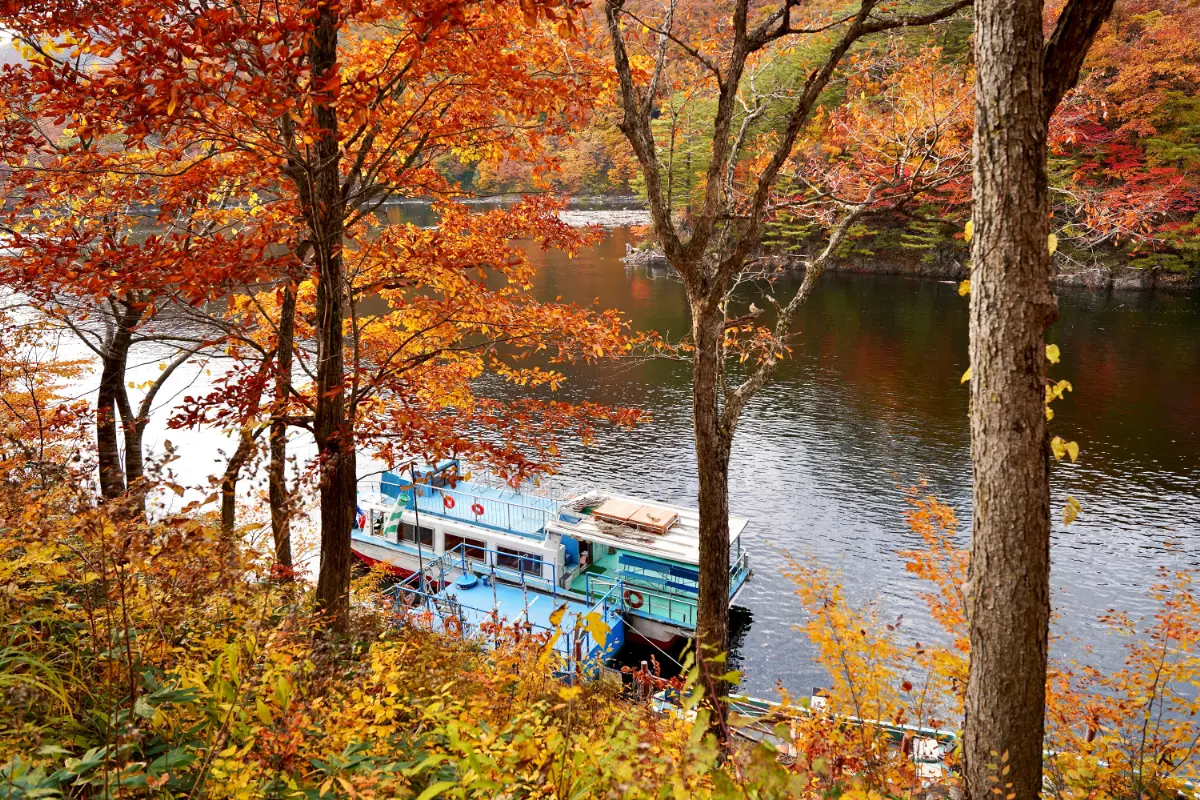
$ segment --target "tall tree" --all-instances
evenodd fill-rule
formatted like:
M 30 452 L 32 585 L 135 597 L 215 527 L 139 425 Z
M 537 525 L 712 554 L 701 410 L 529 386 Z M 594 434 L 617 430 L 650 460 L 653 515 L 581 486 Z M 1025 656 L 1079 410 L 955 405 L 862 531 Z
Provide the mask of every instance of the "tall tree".
M 112 9 L 61 0 L 0 3 L 0 25 L 14 33 L 29 52 L 28 65 L 3 73 L 5 94 L 33 107 L 0 119 L 0 144 L 13 169 L 77 149 L 80 141 L 101 141 L 117 160 L 149 151 L 180 164 L 173 169 L 135 171 L 116 162 L 111 173 L 153 183 L 208 168 L 220 169 L 228 190 L 243 198 L 258 192 L 286 211 L 287 225 L 248 224 L 262 248 L 288 245 L 316 288 L 316 391 L 306 420 L 319 445 L 322 562 L 316 599 L 340 628 L 347 620 L 351 529 L 356 499 L 354 429 L 348 417 L 344 326 L 355 301 L 346 280 L 345 242 L 370 237 L 379 207 L 391 198 L 453 191 L 432 165 L 446 154 L 480 160 L 537 149 L 543 136 L 561 132 L 591 100 L 589 57 L 569 44 L 575 0 L 485 3 L 433 0 L 344 4 L 331 0 L 250 3 L 132 0 Z M 70 120 L 74 142 L 41 135 L 41 120 Z M 277 395 L 286 393 L 288 348 L 279 347 Z M 278 282 L 294 284 L 296 271 L 290 264 Z M 464 64 L 472 64 L 471 80 L 460 80 Z
M 965 775 L 968 797 L 978 800 L 996 795 L 1031 799 L 1041 792 L 1049 613 L 1050 530 L 1049 449 L 1046 414 L 1045 330 L 1057 317 L 1057 303 L 1050 286 L 1051 255 L 1047 179 L 1047 133 L 1050 115 L 1078 77 L 1083 59 L 1113 0 L 1069 0 L 1048 42 L 1043 36 L 1043 0 L 977 0 L 976 5 L 976 122 L 974 138 L 972 287 L 970 305 L 971 431 L 973 471 L 973 519 L 970 576 L 970 662 L 965 708 Z
M 765 331 L 759 358 L 740 382 L 730 383 L 727 373 L 727 336 L 739 323 L 727 317 L 728 294 L 738 285 L 758 244 L 777 180 L 848 52 L 866 38 L 888 31 L 926 25 L 949 18 L 970 4 L 970 0 L 884 9 L 878 0 L 865 0 L 849 10 L 821 5 L 803 9 L 793 2 L 753 7 L 749 0 L 734 0 L 720 34 L 684 26 L 672 1 L 656 16 L 626 0 L 605 0 L 606 22 L 617 74 L 622 117 L 619 126 L 630 143 L 640 166 L 655 233 L 671 266 L 681 277 L 690 306 L 694 433 L 699 484 L 700 580 L 697 635 L 702 658 L 713 657 L 727 648 L 729 589 L 729 461 L 735 428 L 746 404 L 766 383 L 786 349 L 784 341 L 796 313 L 811 292 L 813 283 L 854 220 L 871 206 L 873 196 L 846 205 L 830 230 L 826 248 L 810 265 L 803 286 L 789 302 L 778 307 L 774 325 Z M 664 155 L 652 121 L 659 116 L 665 93 L 681 70 L 708 83 L 713 111 L 702 191 L 692 204 L 689 225 L 681 226 L 673 214 L 663 169 Z M 780 120 L 774 139 L 748 174 L 738 169 L 757 114 L 749 110 L 744 83 L 749 68 L 773 48 L 799 41 L 817 53 L 806 66 L 803 83 L 769 99 Z M 724 703 L 714 702 L 714 726 L 720 732 Z M 721 675 L 725 670 L 715 666 L 707 672 Z

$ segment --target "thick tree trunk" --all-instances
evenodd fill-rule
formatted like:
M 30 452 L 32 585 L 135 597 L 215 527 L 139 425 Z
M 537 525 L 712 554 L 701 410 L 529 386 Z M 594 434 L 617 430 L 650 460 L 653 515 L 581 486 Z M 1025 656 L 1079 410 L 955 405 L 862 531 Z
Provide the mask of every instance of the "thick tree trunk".
M 333 630 L 345 631 L 349 615 L 349 584 L 351 564 L 351 537 L 356 501 L 356 470 L 353 434 L 346 412 L 343 341 L 343 271 L 342 248 L 345 203 L 341 192 L 337 110 L 336 105 L 340 80 L 336 65 L 339 23 L 337 2 L 317 2 L 315 25 L 308 51 L 311 80 L 315 90 L 313 103 L 316 122 L 320 130 L 315 146 L 311 208 L 309 212 L 316 262 L 319 271 L 316 302 L 318 349 L 318 360 L 314 430 L 320 457 L 321 564 L 316 593 L 317 607 L 328 614 Z
M 95 417 L 99 477 L 102 498 L 107 502 L 122 498 L 126 489 L 126 474 L 120 451 L 117 420 L 120 406 L 128 406 L 125 384 L 126 367 L 134 329 L 140 316 L 139 312 L 118 306 L 113 321 L 112 335 L 105 344 Z
M 276 411 L 271 423 L 269 435 L 268 497 L 269 501 L 276 561 L 281 567 L 292 568 L 292 561 L 290 528 L 291 500 L 287 485 L 286 469 L 288 424 L 284 418 L 291 390 L 293 345 L 296 307 L 295 285 L 290 280 L 284 291 L 279 323 L 276 361 L 275 392 Z
M 1056 316 L 1056 301 L 1051 291 L 1046 159 L 1047 121 L 1042 81 L 1043 36 L 1042 0 L 981 0 L 976 5 L 976 44 L 977 58 L 972 289 L 970 306 L 971 430 L 973 468 L 973 522 L 970 579 L 970 663 L 965 712 L 965 777 L 968 797 L 979 800 L 996 796 L 1037 797 L 1041 789 L 1049 606 L 1050 519 L 1045 398 L 1045 362 L 1043 332 Z
M 725 653 L 728 645 L 729 561 L 730 546 L 729 533 L 728 471 L 731 439 L 730 432 L 723 429 L 719 403 L 723 385 L 724 355 L 723 345 L 725 320 L 718 299 L 710 298 L 692 300 L 692 320 L 694 344 L 693 371 L 694 430 L 699 484 L 699 548 L 700 552 L 697 639 L 698 657 L 704 660 Z M 713 730 L 723 737 L 724 703 L 720 701 L 727 693 L 728 686 L 721 681 L 705 687 L 710 694 Z M 720 663 L 704 664 L 707 676 L 714 679 L 728 670 Z

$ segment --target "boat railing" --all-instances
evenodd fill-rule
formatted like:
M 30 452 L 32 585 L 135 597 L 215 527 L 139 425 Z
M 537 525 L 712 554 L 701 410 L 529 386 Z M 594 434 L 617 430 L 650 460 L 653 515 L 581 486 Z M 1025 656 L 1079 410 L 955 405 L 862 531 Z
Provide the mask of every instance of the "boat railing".
M 731 591 L 736 591 L 740 581 L 743 577 L 749 573 L 749 562 L 748 553 L 743 551 L 730 568 L 730 583 Z
M 461 575 L 469 574 L 484 575 L 526 588 L 548 591 L 555 598 L 558 593 L 557 566 L 538 557 L 523 556 L 463 542 L 423 565 L 414 573 L 396 584 L 397 589 L 419 591 L 423 585 L 431 584 L 443 589 Z M 544 575 L 546 566 L 550 572 L 549 576 Z
M 590 615 L 599 612 L 601 620 L 608 624 L 609 615 L 614 612 L 620 613 L 625 610 L 625 603 L 623 597 L 623 582 L 619 581 L 590 606 L 583 616 L 584 621 Z M 577 644 L 577 653 L 588 654 L 600 646 L 602 654 L 607 648 L 608 640 L 603 646 L 598 643 L 586 623 L 576 632 Z
M 625 606 L 633 613 L 639 613 L 667 620 L 686 627 L 695 627 L 697 612 L 697 601 L 666 592 L 656 590 L 626 579 L 609 578 L 599 575 L 589 574 L 585 583 L 585 593 L 590 603 L 593 596 L 604 596 L 620 585 Z
M 610 578 L 594 574 L 587 574 L 585 584 L 585 592 L 589 600 L 596 592 L 605 592 L 617 583 L 623 584 L 628 592 L 637 596 L 625 595 L 640 605 L 628 604 L 631 611 L 667 620 L 688 627 L 696 626 L 698 600 L 658 589 L 640 582 L 633 576 L 627 575 L 623 579 Z M 730 568 L 730 583 L 731 595 L 739 586 L 739 582 L 749 571 L 748 554 L 742 553 Z
M 442 621 L 451 616 L 458 618 L 461 632 L 465 633 L 467 625 L 477 628 L 484 622 L 495 618 L 498 609 L 487 609 L 467 604 L 447 591 L 459 576 L 468 574 L 485 575 L 494 581 L 503 576 L 521 584 L 523 589 L 531 588 L 557 596 L 556 582 L 539 579 L 526 582 L 526 572 L 474 557 L 480 550 L 492 555 L 507 555 L 493 550 L 461 544 L 425 565 L 423 569 L 394 585 L 391 591 L 395 608 L 424 608 Z M 609 649 L 599 643 L 585 622 L 574 629 L 566 631 L 554 648 L 564 657 L 568 671 L 591 667 L 592 654 L 598 649 L 601 661 Z M 611 627 L 610 616 L 624 610 L 623 584 L 619 583 L 591 602 L 583 617 L 599 612 L 601 620 Z M 553 635 L 554 629 L 528 621 L 528 605 L 524 619 L 509 620 L 526 625 L 529 631 Z
M 549 521 L 557 516 L 557 507 L 548 508 L 495 496 L 491 493 L 477 490 L 469 483 L 460 481 L 457 487 L 420 485 L 401 494 L 401 499 L 407 508 L 413 508 L 414 494 L 418 512 L 456 520 L 532 538 L 538 538 Z M 511 492 L 516 499 L 522 496 L 518 493 Z M 483 490 L 489 487 L 476 487 Z

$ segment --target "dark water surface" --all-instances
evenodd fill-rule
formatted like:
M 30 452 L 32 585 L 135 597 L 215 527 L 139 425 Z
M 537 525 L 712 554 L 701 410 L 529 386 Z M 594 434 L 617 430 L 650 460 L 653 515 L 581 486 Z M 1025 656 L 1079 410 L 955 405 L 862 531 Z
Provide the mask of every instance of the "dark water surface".
M 731 466 L 731 509 L 752 521 L 747 538 L 755 575 L 739 599 L 737 653 L 745 673 L 744 690 L 764 695 L 779 683 L 802 692 L 823 681 L 810 644 L 791 628 L 803 615 L 783 570 L 787 556 L 814 558 L 837 570 L 855 602 L 877 601 L 888 618 L 904 614 L 907 633 L 923 639 L 937 634 L 897 553 L 917 541 L 904 524 L 904 488 L 926 479 L 931 490 L 958 510 L 963 543 L 969 534 L 970 476 L 967 388 L 958 381 L 967 366 L 967 302 L 953 286 L 929 280 L 872 276 L 825 275 L 797 323 L 793 355 L 747 409 L 737 434 Z M 1056 464 L 1053 475 L 1055 517 L 1068 493 L 1079 499 L 1084 512 L 1069 529 L 1055 521 L 1052 580 L 1061 633 L 1096 646 L 1096 658 L 1111 664 L 1120 647 L 1094 620 L 1108 608 L 1147 612 L 1146 591 L 1162 567 L 1195 570 L 1200 561 L 1200 302 L 1196 297 L 1158 294 L 1099 294 L 1063 289 L 1060 320 L 1047 336 L 1063 350 L 1053 376 L 1070 379 L 1076 391 L 1055 405 L 1054 432 L 1081 444 L 1079 464 Z M 568 447 L 563 472 L 567 480 L 594 483 L 652 498 L 694 505 L 697 488 L 690 417 L 690 377 L 686 363 L 656 362 L 571 370 L 572 381 L 559 395 L 648 409 L 654 420 L 633 432 L 607 433 L 592 448 Z M 680 336 L 690 327 L 682 286 L 667 275 L 626 270 L 619 259 L 631 234 L 618 227 L 599 245 L 574 258 L 537 251 L 537 295 L 622 309 L 636 327 Z

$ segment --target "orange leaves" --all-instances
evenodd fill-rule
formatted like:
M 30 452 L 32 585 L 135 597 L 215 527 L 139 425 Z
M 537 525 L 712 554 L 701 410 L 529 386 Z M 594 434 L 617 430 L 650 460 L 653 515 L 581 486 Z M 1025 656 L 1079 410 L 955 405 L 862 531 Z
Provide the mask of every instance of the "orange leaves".
M 969 203 L 971 124 L 971 74 L 934 47 L 915 52 L 900 45 L 893 50 L 858 59 L 847 81 L 846 100 L 829 114 L 813 121 L 808 139 L 798 143 L 795 160 L 803 180 L 840 202 L 870 202 L 880 209 L 909 198 L 955 207 Z M 813 215 L 819 214 L 824 205 L 813 202 Z
M 590 439 L 597 424 L 631 425 L 642 417 L 638 412 L 592 405 L 552 402 L 540 394 L 557 390 L 565 377 L 553 365 L 623 355 L 633 347 L 625 322 L 617 313 L 555 302 L 537 302 L 529 293 L 534 271 L 527 248 L 515 247 L 513 239 L 571 251 L 593 238 L 595 232 L 572 228 L 559 218 L 562 202 L 539 196 L 505 207 L 476 212 L 461 204 L 443 203 L 433 207 L 439 224 L 426 228 L 404 223 L 382 227 L 347 249 L 352 294 L 364 304 L 347 331 L 350 342 L 347 359 L 358 440 L 387 460 L 419 454 L 434 458 L 454 453 L 517 480 L 552 470 L 562 438 Z M 493 377 L 521 388 L 519 400 L 496 400 L 496 391 L 480 391 Z

